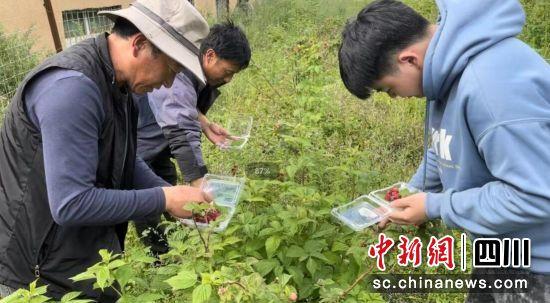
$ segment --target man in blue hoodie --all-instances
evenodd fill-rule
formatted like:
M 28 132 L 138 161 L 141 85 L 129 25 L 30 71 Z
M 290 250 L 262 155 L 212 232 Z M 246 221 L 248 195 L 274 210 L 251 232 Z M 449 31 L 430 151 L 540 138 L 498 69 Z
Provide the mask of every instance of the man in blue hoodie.
M 532 287 L 530 293 L 516 294 L 470 294 L 468 301 L 506 301 L 550 299 L 550 177 L 550 147 L 550 67 L 544 59 L 527 45 L 516 38 L 525 23 L 525 14 L 517 0 L 440 0 L 436 1 L 440 12 L 438 23 L 433 25 L 409 7 L 398 1 L 381 0 L 368 4 L 344 30 L 343 39 L 339 54 L 341 76 L 347 89 L 362 100 L 368 98 L 373 90 L 386 92 L 393 97 L 427 97 L 424 160 L 410 182 L 415 187 L 424 189 L 422 193 L 394 201 L 391 206 L 397 209 L 389 216 L 391 221 L 400 224 L 421 224 L 428 220 L 441 218 L 448 227 L 464 229 L 473 237 L 526 238 L 531 239 L 531 267 L 521 270 L 535 278 L 544 288 Z M 431 137 L 431 147 L 427 148 L 428 137 Z M 380 223 L 382 228 L 388 221 Z

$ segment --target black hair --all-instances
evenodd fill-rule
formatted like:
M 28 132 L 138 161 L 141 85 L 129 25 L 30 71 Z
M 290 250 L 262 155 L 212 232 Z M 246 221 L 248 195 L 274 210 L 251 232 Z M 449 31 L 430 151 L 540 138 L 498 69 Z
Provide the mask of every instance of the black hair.
M 246 36 L 240 27 L 236 26 L 232 21 L 226 21 L 228 22 L 213 25 L 210 29 L 210 31 L 206 38 L 202 41 L 200 49 L 201 59 L 202 61 L 202 56 L 211 48 L 221 59 L 230 61 L 235 63 L 242 69 L 248 67 L 251 57 L 251 50 Z
M 373 83 L 394 71 L 395 63 L 391 61 L 391 57 L 401 50 L 420 40 L 426 36 L 430 24 L 425 18 L 408 6 L 396 0 L 378 0 L 369 4 L 359 12 L 356 19 L 347 23 L 342 33 L 342 43 L 339 50 L 339 60 L 340 74 L 346 88 L 354 95 L 362 99 L 366 99 L 371 95 Z
M 121 17 L 117 17 L 115 21 L 112 29 L 111 32 L 123 38 L 128 38 L 138 33 L 140 33 L 139 29 L 132 23 L 126 19 Z
M 111 32 L 125 39 L 133 36 L 141 32 L 133 23 L 126 19 L 121 17 L 117 17 L 112 28 Z M 159 55 L 162 52 L 152 43 L 150 43 L 151 47 L 152 53 L 155 56 Z

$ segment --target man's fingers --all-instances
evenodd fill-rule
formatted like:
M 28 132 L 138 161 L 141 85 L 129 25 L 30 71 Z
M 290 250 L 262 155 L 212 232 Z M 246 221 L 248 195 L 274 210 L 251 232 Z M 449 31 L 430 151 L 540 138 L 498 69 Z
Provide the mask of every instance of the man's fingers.
M 209 202 L 213 201 L 214 197 L 213 193 L 212 192 L 202 191 L 203 199 L 205 202 Z
M 404 208 L 410 206 L 410 200 L 406 198 L 401 198 L 403 199 L 398 199 L 391 202 L 390 205 L 393 208 Z
M 386 218 L 384 219 L 378 223 L 378 226 L 380 230 L 383 230 L 387 225 L 390 221 L 388 218 Z
M 407 221 L 406 212 L 405 210 L 398 210 L 396 209 L 389 214 L 388 218 L 393 222 L 403 224 L 399 222 L 405 222 Z

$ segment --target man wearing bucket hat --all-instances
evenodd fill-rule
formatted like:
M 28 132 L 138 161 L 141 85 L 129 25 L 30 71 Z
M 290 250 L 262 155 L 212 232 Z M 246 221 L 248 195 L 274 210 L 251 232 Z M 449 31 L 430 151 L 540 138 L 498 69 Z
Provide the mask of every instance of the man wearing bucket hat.
M 176 184 L 177 178 L 176 168 L 171 159 L 175 159 L 182 173 L 184 181 L 196 186 L 200 185 L 202 178 L 208 171 L 202 155 L 201 132 L 214 144 L 223 144 L 228 138 L 228 132 L 217 124 L 210 122 L 205 115 L 220 93 L 217 88 L 231 81 L 234 75 L 247 67 L 251 57 L 251 50 L 246 36 L 242 30 L 231 22 L 213 25 L 209 32 L 200 45 L 199 58 L 207 82 L 205 86 L 187 69 L 177 75 L 172 88 L 163 87 L 150 93 L 133 96 L 139 109 L 138 130 L 138 154 L 153 170 L 158 175 L 171 184 Z M 137 233 L 144 236 L 142 240 L 145 245 L 150 246 L 153 254 L 158 255 L 168 251 L 168 245 L 162 228 L 158 227 L 161 218 L 156 217 L 147 222 L 136 222 Z
M 111 12 L 102 12 L 116 21 L 111 34 L 105 33 L 82 42 L 46 60 L 27 75 L 20 85 L 7 110 L 0 133 L 0 253 L 0 296 L 4 297 L 14 289 L 27 286 L 32 281 L 48 285 L 48 296 L 58 299 L 67 292 L 80 291 L 87 297 L 102 302 L 114 302 L 117 297 L 114 291 L 101 293 L 93 288 L 93 280 L 74 282 L 69 279 L 99 261 L 98 251 L 103 248 L 115 253 L 122 253 L 128 220 L 146 220 L 167 211 L 175 217 L 185 217 L 191 214 L 182 208 L 188 203 L 211 200 L 201 191 L 192 187 L 170 185 L 155 175 L 136 154 L 137 113 L 131 93 L 145 93 L 162 86 L 171 87 L 177 73 L 182 72 L 184 66 L 201 82 L 205 82 L 195 47 L 208 31 L 208 25 L 191 4 L 184 0 L 140 0 L 128 8 Z

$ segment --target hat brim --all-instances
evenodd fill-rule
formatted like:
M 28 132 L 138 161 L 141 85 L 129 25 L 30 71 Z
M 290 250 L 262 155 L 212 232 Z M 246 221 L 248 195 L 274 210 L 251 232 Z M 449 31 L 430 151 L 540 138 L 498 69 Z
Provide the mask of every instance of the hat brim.
M 164 53 L 192 72 L 202 83 L 204 85 L 206 81 L 198 56 L 171 36 L 170 34 L 154 21 L 134 7 L 131 6 L 127 8 L 115 11 L 100 11 L 98 14 L 104 15 L 113 21 L 115 21 L 118 16 L 126 19 L 136 26 L 145 37 Z

